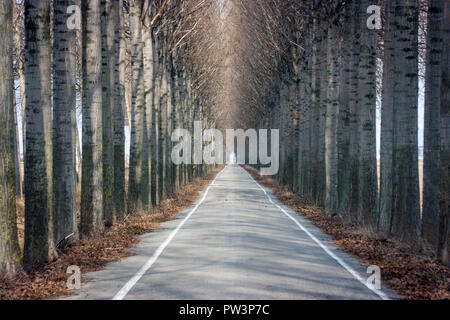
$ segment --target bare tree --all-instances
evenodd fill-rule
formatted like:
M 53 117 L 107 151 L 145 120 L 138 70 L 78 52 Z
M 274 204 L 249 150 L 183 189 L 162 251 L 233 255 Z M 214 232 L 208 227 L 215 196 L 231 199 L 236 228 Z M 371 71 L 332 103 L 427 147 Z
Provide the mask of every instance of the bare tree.
M 20 268 L 20 252 L 18 240 L 16 220 L 15 187 L 14 147 L 15 141 L 14 104 L 13 52 L 14 46 L 10 31 L 13 25 L 12 13 L 13 9 L 13 0 L 9 1 L 2 1 L 0 4 L 0 37 L 3 42 L 0 48 L 0 73 L 2 76 L 0 80 L 0 119 L 2 119 L 2 127 L 0 131 L 0 146 L 1 150 L 0 155 L 0 278 L 12 278 Z
M 88 236 L 100 232 L 104 229 L 103 188 L 103 137 L 102 133 L 103 129 L 102 110 L 102 62 L 101 29 L 101 7 L 100 0 L 82 1 L 83 53 L 82 58 L 83 70 L 83 151 L 81 210 L 81 231 L 83 235 Z
M 53 151 L 52 128 L 51 83 L 51 55 L 50 8 L 50 1 L 26 0 L 25 5 L 25 61 L 26 79 L 25 83 L 26 101 L 26 136 L 25 169 L 25 239 L 23 263 L 26 268 L 31 268 L 51 260 L 57 255 L 54 238 L 53 181 Z
M 68 30 L 67 23 L 69 16 L 66 9 L 75 2 L 69 0 L 54 0 L 54 15 L 53 74 L 53 170 L 55 240 L 56 244 L 68 237 L 72 241 L 77 239 L 76 190 L 75 154 L 76 138 L 76 52 L 76 37 L 75 30 Z

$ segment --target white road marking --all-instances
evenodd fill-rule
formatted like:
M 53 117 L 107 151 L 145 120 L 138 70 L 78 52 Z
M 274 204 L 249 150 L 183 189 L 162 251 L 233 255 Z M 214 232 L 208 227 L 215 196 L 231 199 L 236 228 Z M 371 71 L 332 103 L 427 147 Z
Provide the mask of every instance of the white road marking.
M 169 236 L 158 248 L 150 259 L 146 263 L 121 289 L 113 298 L 112 300 L 123 300 L 129 292 L 136 284 L 148 270 L 149 270 L 172 240 L 185 223 L 195 212 L 204 201 L 210 189 L 214 184 L 219 175 L 224 171 L 226 167 L 221 171 L 219 172 L 207 188 L 202 198 L 201 199 L 190 212 L 181 222 L 177 227 Z
M 247 174 L 250 178 L 264 193 L 267 197 L 271 204 L 273 204 L 289 218 L 316 243 L 331 257 L 336 261 L 352 275 L 366 287 L 377 295 L 383 300 L 390 300 L 388 296 L 383 292 L 381 290 L 377 290 L 367 285 L 366 281 L 363 277 L 340 258 L 337 256 L 298 221 L 298 220 L 293 217 L 280 206 L 274 202 L 270 196 L 262 186 L 255 180 L 253 178 L 247 171 L 242 168 Z

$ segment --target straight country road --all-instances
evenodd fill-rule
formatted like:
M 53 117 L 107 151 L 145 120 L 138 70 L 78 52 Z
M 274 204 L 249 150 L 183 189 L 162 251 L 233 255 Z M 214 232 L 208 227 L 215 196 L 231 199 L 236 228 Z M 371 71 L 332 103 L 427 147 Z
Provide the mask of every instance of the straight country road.
M 313 226 L 310 222 L 279 202 L 269 191 L 262 187 L 241 167 L 229 165 L 219 173 L 213 182 L 202 193 L 196 204 L 179 214 L 177 219 L 166 223 L 155 232 L 142 236 L 139 245 L 131 251 L 137 255 L 109 265 L 105 270 L 87 274 L 88 281 L 73 299 L 151 299 L 213 300 L 296 299 L 388 299 L 387 289 L 377 290 L 366 287 L 367 267 L 351 256 L 337 249 L 329 237 Z

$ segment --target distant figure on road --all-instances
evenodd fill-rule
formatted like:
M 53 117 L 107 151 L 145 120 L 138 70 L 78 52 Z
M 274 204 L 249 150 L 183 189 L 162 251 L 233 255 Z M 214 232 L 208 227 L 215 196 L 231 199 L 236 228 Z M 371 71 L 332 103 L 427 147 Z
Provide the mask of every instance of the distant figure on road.
M 236 165 L 236 155 L 234 152 L 229 155 L 229 160 L 228 164 L 231 165 Z

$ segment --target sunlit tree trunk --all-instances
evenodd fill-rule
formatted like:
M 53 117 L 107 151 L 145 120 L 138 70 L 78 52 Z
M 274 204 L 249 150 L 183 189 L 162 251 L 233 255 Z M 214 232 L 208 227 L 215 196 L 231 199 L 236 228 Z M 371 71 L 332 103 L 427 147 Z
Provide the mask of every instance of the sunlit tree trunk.
M 167 91 L 168 89 L 167 98 L 167 123 L 165 135 L 166 149 L 165 159 L 166 167 L 166 195 L 172 194 L 173 190 L 173 165 L 171 159 L 171 149 L 172 147 L 171 136 L 173 124 L 174 108 L 174 82 L 173 65 L 173 61 L 172 54 L 168 54 L 167 61 L 166 69 L 167 77 Z
M 83 145 L 82 150 L 83 154 L 82 173 L 81 218 L 81 231 L 83 235 L 88 236 L 101 232 L 104 228 L 103 197 L 103 136 L 102 129 L 103 125 L 102 116 L 102 72 L 101 23 L 101 9 L 100 0 L 86 0 L 82 2 L 83 32 L 83 139 Z
M 159 132 L 158 136 L 159 144 L 159 186 L 160 200 L 162 200 L 166 197 L 167 193 L 167 143 L 166 139 L 167 131 L 167 120 L 168 96 L 169 92 L 168 87 L 167 70 L 167 58 L 165 54 L 166 50 L 165 50 L 163 41 L 164 37 L 161 35 L 160 61 L 161 83 L 160 87 L 159 126 Z
M 146 145 L 147 151 L 147 157 L 145 160 L 147 164 L 149 184 L 150 183 L 148 190 L 148 203 L 150 206 L 153 202 L 152 187 L 153 189 L 153 174 L 152 170 L 153 166 L 153 147 L 152 143 L 153 135 L 153 111 L 155 98 L 154 95 L 155 73 L 154 67 L 155 67 L 154 55 L 155 53 L 154 44 L 153 29 L 150 25 L 150 20 L 147 16 L 143 32 L 143 38 L 144 46 L 143 50 L 144 68 L 144 98 L 146 122 L 147 141 Z
M 155 205 L 159 204 L 160 200 L 160 161 L 160 148 L 159 139 L 160 131 L 159 133 L 160 123 L 160 106 L 161 84 L 161 71 L 160 48 L 159 36 L 155 36 L 154 47 L 154 96 L 152 118 L 152 125 L 151 142 L 152 146 L 151 150 L 152 154 L 152 165 L 151 188 L 152 203 Z
M 14 105 L 14 85 L 13 62 L 13 50 L 14 46 L 11 31 L 13 28 L 13 0 L 9 0 L 0 2 L 0 37 L 2 41 L 0 48 L 0 117 L 2 125 L 0 129 L 0 241 L 0 279 L 5 278 L 12 278 L 16 273 L 20 267 L 20 252 L 18 240 L 16 220 L 14 149 L 15 140 Z
M 53 165 L 52 126 L 51 93 L 51 47 L 50 24 L 50 0 L 26 0 L 25 5 L 25 59 L 26 81 L 25 85 L 26 95 L 26 144 L 25 177 L 25 240 L 23 261 L 26 268 L 31 268 L 49 261 L 57 255 L 54 240 L 53 224 L 54 220 L 53 209 Z

